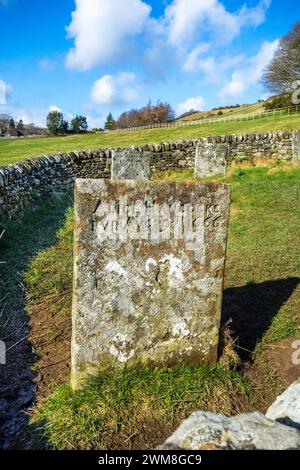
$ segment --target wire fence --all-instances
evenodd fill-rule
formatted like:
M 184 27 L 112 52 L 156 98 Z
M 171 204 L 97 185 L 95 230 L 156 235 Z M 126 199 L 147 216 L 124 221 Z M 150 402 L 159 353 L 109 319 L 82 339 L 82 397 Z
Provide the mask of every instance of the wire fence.
M 111 130 L 106 131 L 112 133 L 122 133 L 139 131 L 147 129 L 163 128 L 174 127 L 191 126 L 200 125 L 230 122 L 235 122 L 248 121 L 262 118 L 266 117 L 266 118 L 278 116 L 289 116 L 300 112 L 300 106 L 296 106 L 283 108 L 250 113 L 249 114 L 230 116 L 226 116 L 214 118 L 205 118 L 196 120 L 178 121 L 174 121 L 166 123 L 152 124 L 143 126 L 119 129 Z

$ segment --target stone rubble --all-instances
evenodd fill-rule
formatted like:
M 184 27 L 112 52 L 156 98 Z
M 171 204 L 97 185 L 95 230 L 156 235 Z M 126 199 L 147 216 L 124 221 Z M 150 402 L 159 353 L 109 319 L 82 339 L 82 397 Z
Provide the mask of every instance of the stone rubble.
M 294 383 L 281 395 L 275 401 L 268 410 L 265 416 L 258 412 L 238 415 L 233 417 L 227 417 L 223 415 L 200 411 L 193 412 L 188 419 L 184 420 L 177 430 L 170 436 L 160 448 L 168 450 L 174 449 L 195 450 L 300 450 L 300 380 Z
M 280 395 L 267 411 L 266 416 L 268 418 L 279 422 L 288 426 L 293 427 L 300 430 L 300 379 L 293 383 L 285 392 Z
M 178 449 L 191 450 L 300 450 L 300 432 L 269 419 L 259 412 L 244 414 L 232 417 L 228 417 L 218 414 L 198 411 L 193 413 L 188 419 L 184 421 L 171 437 L 167 439 L 161 449 L 172 450 Z

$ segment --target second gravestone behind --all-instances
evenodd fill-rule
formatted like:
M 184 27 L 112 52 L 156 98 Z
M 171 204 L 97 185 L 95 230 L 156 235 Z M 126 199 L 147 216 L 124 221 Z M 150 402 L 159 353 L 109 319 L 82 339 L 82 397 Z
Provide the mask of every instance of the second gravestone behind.
M 191 182 L 146 182 L 94 180 L 77 180 L 75 190 L 75 254 L 73 306 L 72 369 L 72 385 L 74 389 L 78 388 L 86 381 L 89 374 L 96 374 L 102 370 L 123 366 L 150 365 L 165 367 L 184 363 L 215 364 L 217 359 L 228 219 L 230 200 L 230 191 L 228 185 Z
M 150 152 L 139 153 L 132 151 L 126 151 L 118 152 L 114 151 L 112 155 L 112 167 L 111 180 L 150 180 L 150 162 L 151 156 Z
M 293 157 L 292 161 L 294 165 L 300 165 L 300 131 L 296 131 L 294 132 L 293 133 Z
M 198 144 L 196 148 L 195 165 L 195 176 L 200 178 L 216 176 L 216 175 L 225 174 L 227 169 L 228 144 L 203 142 Z

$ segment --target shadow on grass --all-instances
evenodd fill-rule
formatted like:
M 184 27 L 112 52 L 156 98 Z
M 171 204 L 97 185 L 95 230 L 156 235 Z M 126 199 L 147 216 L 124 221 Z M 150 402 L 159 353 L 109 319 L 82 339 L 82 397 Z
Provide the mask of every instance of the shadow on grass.
M 258 284 L 250 283 L 244 286 L 229 288 L 224 290 L 222 311 L 222 325 L 231 320 L 230 328 L 234 338 L 238 336 L 238 343 L 240 347 L 239 352 L 241 359 L 246 360 L 250 360 L 255 347 L 262 338 L 271 325 L 273 320 L 280 310 L 283 305 L 287 302 L 300 282 L 300 278 L 296 277 L 291 278 L 266 281 Z
M 72 196 L 67 192 L 64 196 L 50 197 L 39 202 L 33 211 L 26 211 L 22 217 L 15 223 L 0 223 L 0 232 L 4 231 L 0 243 L 0 314 L 0 337 L 5 343 L 7 351 L 6 365 L 0 365 L 0 449 L 11 449 L 21 447 L 29 415 L 26 411 L 35 399 L 34 367 L 35 360 L 31 344 L 28 339 L 29 329 L 28 318 L 25 311 L 25 300 L 23 278 L 29 263 L 39 251 L 52 246 L 56 239 L 57 230 L 64 223 L 66 211 L 72 203 Z

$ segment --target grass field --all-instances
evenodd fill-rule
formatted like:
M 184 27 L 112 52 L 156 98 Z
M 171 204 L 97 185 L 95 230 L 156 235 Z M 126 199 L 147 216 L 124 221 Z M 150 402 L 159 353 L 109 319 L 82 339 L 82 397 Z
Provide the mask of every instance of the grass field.
M 217 123 L 212 124 L 194 125 L 186 127 L 162 128 L 144 130 L 133 132 L 110 134 L 98 134 L 78 135 L 63 137 L 31 138 L 16 140 L 0 140 L 0 166 L 3 166 L 30 158 L 38 155 L 104 147 L 139 145 L 150 143 L 154 143 L 209 136 L 210 135 L 219 135 L 237 133 L 265 132 L 271 130 L 294 130 L 300 128 L 300 114 L 288 116 L 270 116 L 248 121 Z
M 69 362 L 70 320 L 72 281 L 73 211 L 69 211 L 66 224 L 59 232 L 58 242 L 35 257 L 26 274 L 28 312 L 31 319 L 32 337 L 44 338 L 42 343 L 32 342 L 40 359 L 36 366 L 39 376 L 39 388 L 48 399 L 36 408 L 33 419 L 47 438 L 50 448 L 73 449 L 153 448 L 164 440 L 183 418 L 196 409 L 232 414 L 256 409 L 265 410 L 281 390 L 298 377 L 299 371 L 291 365 L 292 343 L 295 337 L 299 338 L 300 271 L 299 248 L 300 214 L 300 169 L 280 165 L 270 168 L 234 168 L 226 177 L 216 179 L 231 184 L 233 195 L 230 222 L 222 319 L 223 331 L 230 320 L 231 337 L 236 340 L 234 346 L 226 333 L 222 348 L 221 364 L 212 369 L 191 366 L 161 370 L 135 369 L 113 374 L 109 372 L 94 380 L 84 391 L 72 394 L 68 384 L 69 372 L 65 366 Z M 179 181 L 193 179 L 192 171 L 164 174 L 154 177 Z M 61 376 L 62 362 L 65 368 Z M 238 365 L 237 352 L 240 357 Z

